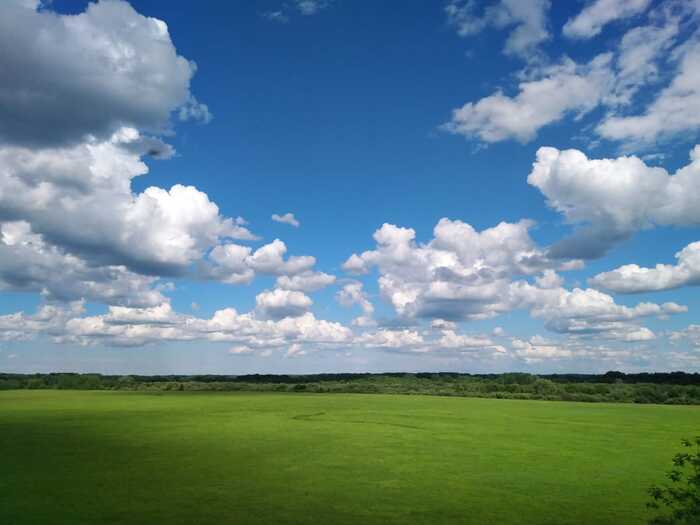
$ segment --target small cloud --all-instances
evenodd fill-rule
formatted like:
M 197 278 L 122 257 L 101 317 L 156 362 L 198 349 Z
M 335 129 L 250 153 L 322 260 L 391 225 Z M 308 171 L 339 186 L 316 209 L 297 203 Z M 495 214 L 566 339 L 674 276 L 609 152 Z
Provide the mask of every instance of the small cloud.
M 195 311 L 199 310 L 200 309 L 200 305 L 196 302 L 192 302 L 191 305 L 191 309 Z
M 11 359 L 10 360 L 17 358 L 17 354 L 12 353 L 7 355 L 7 359 Z
M 247 346 L 243 345 L 239 346 L 235 346 L 229 349 L 228 352 L 229 353 L 233 355 L 244 355 L 253 353 L 253 349 Z
M 300 15 L 305 16 L 311 16 L 316 15 L 328 7 L 332 3 L 331 0 L 295 0 L 290 4 L 284 4 L 278 9 L 268 11 L 261 13 L 262 17 L 274 22 L 285 24 L 289 22 L 291 17 Z
M 297 10 L 303 15 L 308 16 L 315 15 L 321 10 L 328 6 L 328 2 L 317 0 L 297 0 L 296 5 Z
M 288 224 L 294 227 L 299 227 L 300 223 L 295 217 L 294 213 L 286 213 L 282 215 L 276 214 L 271 215 L 272 220 L 276 222 Z
M 262 13 L 262 16 L 268 20 L 284 24 L 289 21 L 289 17 L 281 10 L 271 11 Z

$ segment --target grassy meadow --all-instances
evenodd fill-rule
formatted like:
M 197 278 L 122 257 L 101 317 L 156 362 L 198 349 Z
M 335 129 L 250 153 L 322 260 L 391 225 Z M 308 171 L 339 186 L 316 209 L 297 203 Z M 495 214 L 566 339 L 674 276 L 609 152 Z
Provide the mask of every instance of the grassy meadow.
M 394 395 L 188 392 L 156 393 L 97 391 L 18 390 L 0 392 L 0 521 L 3 525 L 108 523 L 229 524 L 359 523 L 558 524 L 643 524 L 648 517 L 645 507 L 647 486 L 661 481 L 681 438 L 700 434 L 700 407 L 535 401 Z

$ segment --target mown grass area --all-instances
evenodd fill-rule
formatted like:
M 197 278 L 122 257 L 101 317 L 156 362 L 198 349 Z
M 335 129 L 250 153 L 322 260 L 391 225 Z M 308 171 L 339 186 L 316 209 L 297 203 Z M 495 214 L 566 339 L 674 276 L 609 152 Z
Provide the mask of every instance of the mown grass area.
M 629 524 L 646 522 L 646 488 L 661 481 L 681 438 L 700 434 L 700 411 L 698 407 L 376 395 L 183 392 L 163 393 L 40 390 L 0 392 L 0 520 L 1 524 L 160 523 L 204 524 L 365 523 Z

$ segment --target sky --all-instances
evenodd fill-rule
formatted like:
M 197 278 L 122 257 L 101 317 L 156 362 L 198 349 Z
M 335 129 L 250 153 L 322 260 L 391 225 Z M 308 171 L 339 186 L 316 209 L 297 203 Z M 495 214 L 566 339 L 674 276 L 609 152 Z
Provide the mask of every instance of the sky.
M 543 0 L 476 0 L 357 2 L 346 0 L 269 0 L 254 2 L 66 1 L 4 0 L 0 12 L 0 371 L 196 374 L 422 371 L 504 372 L 700 371 L 700 22 L 699 0 L 593 0 L 562 2 Z

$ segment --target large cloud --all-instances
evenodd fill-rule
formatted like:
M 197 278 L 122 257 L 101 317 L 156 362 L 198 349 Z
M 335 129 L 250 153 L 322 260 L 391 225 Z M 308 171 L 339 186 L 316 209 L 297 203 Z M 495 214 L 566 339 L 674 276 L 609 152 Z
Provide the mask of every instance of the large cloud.
M 220 239 L 229 237 L 249 239 L 255 238 L 234 220 L 222 217 L 217 206 L 203 193 L 191 186 L 175 185 L 169 190 L 151 186 L 137 195 L 131 191 L 131 180 L 148 172 L 148 168 L 141 160 L 142 137 L 134 129 L 123 129 L 106 141 L 92 141 L 68 147 L 35 150 L 11 146 L 0 147 L 0 221 L 27 221 L 33 232 L 41 235 L 45 241 L 58 246 L 100 265 L 123 265 L 137 272 L 157 275 L 182 273 Z
M 178 55 L 163 21 L 138 14 L 127 2 L 112 0 L 89 4 L 85 12 L 77 15 L 59 15 L 47 9 L 38 10 L 30 3 L 11 0 L 0 3 L 0 68 L 3 78 L 0 94 L 0 142 L 32 146 L 62 146 L 83 141 L 88 136 L 106 139 L 119 129 L 126 126 L 157 133 L 168 129 L 170 113 L 181 107 L 189 108 L 182 115 L 199 115 L 206 120 L 208 111 L 196 102 L 189 90 L 190 80 L 196 69 L 195 64 Z
M 139 275 L 129 271 L 123 266 L 90 266 L 84 260 L 45 243 L 40 235 L 32 234 L 27 222 L 9 222 L 0 225 L 0 289 L 7 289 L 41 293 L 44 298 L 51 301 L 74 301 L 82 298 L 108 304 L 126 305 L 136 307 L 154 305 L 164 302 L 164 297 L 155 286 L 157 278 Z
M 569 223 L 585 226 L 572 238 L 566 239 L 553 247 L 550 254 L 556 257 L 596 258 L 602 255 L 615 243 L 628 237 L 635 231 L 656 225 L 691 226 L 700 224 L 700 147 L 693 148 L 690 155 L 690 163 L 672 175 L 662 168 L 649 166 L 636 156 L 607 159 L 590 159 L 579 150 L 559 150 L 548 146 L 538 149 L 536 160 L 527 182 L 536 187 L 546 196 L 548 205 L 563 214 Z
M 580 336 L 594 336 L 623 341 L 633 341 L 649 337 L 651 332 L 639 326 L 636 321 L 651 316 L 664 316 L 685 311 L 685 307 L 672 303 L 663 304 L 641 303 L 632 307 L 617 304 L 612 297 L 593 289 L 565 289 L 561 278 L 552 270 L 558 267 L 565 270 L 580 267 L 579 261 L 558 262 L 548 259 L 544 251 L 535 246 L 528 234 L 529 223 L 502 224 L 479 233 L 464 222 L 442 219 L 434 229 L 434 238 L 427 244 L 416 244 L 414 230 L 386 224 L 375 233 L 377 249 L 353 255 L 345 262 L 344 269 L 352 273 L 363 273 L 376 266 L 379 271 L 379 286 L 382 297 L 390 303 L 401 318 L 414 321 L 423 318 L 456 321 L 482 319 L 517 309 L 527 309 L 533 317 L 543 319 L 547 328 L 555 332 Z M 340 298 L 347 304 L 362 304 L 361 287 L 352 287 L 341 292 Z

